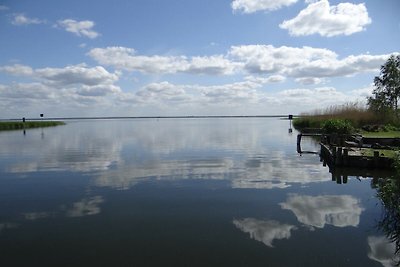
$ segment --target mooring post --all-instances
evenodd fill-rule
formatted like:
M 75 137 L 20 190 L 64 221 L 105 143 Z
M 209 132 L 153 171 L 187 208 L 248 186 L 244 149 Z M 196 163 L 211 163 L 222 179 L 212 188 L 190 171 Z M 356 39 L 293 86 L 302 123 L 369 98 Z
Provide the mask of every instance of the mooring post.
M 331 163 L 334 165 L 336 165 L 337 152 L 336 151 L 336 146 L 332 146 L 331 150 L 332 150 L 331 156 L 332 155 L 331 159 Z
M 336 183 L 338 184 L 342 184 L 342 178 L 339 172 L 338 174 L 337 172 L 336 177 Z
M 343 160 L 342 159 L 342 147 L 337 147 L 336 163 L 336 165 L 342 165 Z
M 348 148 L 343 148 L 343 164 L 344 166 L 348 166 Z
M 301 148 L 301 144 L 300 146 L 301 142 L 302 134 L 298 134 L 297 137 L 297 151 L 300 155 L 302 153 Z
M 379 167 L 379 151 L 374 151 L 374 165 L 375 167 Z

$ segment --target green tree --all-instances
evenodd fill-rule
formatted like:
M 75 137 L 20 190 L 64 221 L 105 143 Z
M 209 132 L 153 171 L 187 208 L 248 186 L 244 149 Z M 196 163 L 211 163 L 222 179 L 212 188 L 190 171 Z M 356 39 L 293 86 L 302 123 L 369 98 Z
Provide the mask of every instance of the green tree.
M 400 97 L 400 55 L 391 55 L 384 65 L 382 65 L 380 70 L 380 75 L 374 78 L 374 83 L 375 87 L 373 91 L 373 96 L 368 98 L 368 105 L 370 109 L 376 113 L 383 115 L 393 112 L 397 120 L 399 119 L 399 113 L 398 109 Z

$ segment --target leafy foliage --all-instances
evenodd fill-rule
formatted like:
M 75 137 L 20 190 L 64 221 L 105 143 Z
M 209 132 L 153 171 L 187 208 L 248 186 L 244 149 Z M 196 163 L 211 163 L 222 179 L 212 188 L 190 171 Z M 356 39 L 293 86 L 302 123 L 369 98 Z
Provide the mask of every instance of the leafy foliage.
M 354 128 L 350 122 L 346 120 L 340 119 L 331 119 L 323 122 L 321 126 L 322 126 L 323 132 L 327 133 L 346 134 L 350 134 L 354 132 Z
M 373 96 L 368 98 L 368 105 L 371 110 L 382 117 L 382 119 L 391 120 L 393 116 L 398 122 L 399 118 L 399 113 L 398 108 L 400 97 L 400 55 L 395 56 L 391 55 L 384 65 L 381 66 L 381 70 L 380 75 L 375 77 L 374 80 L 375 89 L 373 91 Z

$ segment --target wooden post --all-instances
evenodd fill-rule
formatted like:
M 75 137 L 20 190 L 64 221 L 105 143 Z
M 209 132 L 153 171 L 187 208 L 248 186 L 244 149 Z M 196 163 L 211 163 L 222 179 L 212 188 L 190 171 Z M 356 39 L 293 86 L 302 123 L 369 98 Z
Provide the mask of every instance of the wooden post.
M 297 137 L 297 151 L 300 155 L 302 153 L 301 148 L 301 144 L 300 146 L 301 142 L 302 134 L 298 134 Z
M 336 176 L 336 183 L 338 184 L 342 184 L 342 179 L 340 178 L 342 178 L 340 174 L 338 173 Z
M 374 165 L 375 167 L 379 167 L 379 151 L 374 151 Z
M 348 166 L 349 162 L 348 164 L 348 148 L 344 148 L 343 151 L 343 164 L 344 166 Z
M 337 147 L 336 160 L 336 165 L 340 165 L 338 166 L 342 165 L 343 160 L 342 157 L 342 147 Z
M 335 165 L 336 165 L 337 157 L 336 146 L 332 146 L 332 164 Z

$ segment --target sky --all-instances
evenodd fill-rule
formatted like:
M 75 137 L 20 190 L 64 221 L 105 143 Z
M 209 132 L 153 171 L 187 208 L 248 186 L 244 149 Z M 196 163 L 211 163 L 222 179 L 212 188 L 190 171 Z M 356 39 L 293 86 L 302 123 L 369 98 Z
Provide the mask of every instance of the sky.
M 47 117 L 101 116 L 184 116 L 207 115 L 275 115 L 296 114 L 348 103 L 363 104 L 374 88 L 373 80 L 389 56 L 400 52 L 400 0 L 335 1 L 331 0 L 87 0 L 35 0 L 0 0 L 0 119 L 28 117 L 33 118 L 42 113 Z

